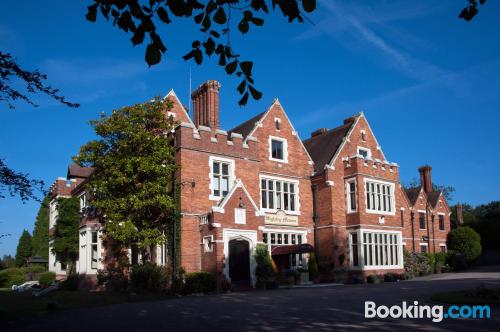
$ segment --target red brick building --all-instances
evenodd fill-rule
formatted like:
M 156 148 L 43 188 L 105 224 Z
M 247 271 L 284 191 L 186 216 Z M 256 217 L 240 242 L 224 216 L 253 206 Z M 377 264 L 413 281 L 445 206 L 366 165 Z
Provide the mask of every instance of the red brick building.
M 255 283 L 255 263 L 252 254 L 258 244 L 266 244 L 279 270 L 305 267 L 308 259 L 307 252 L 316 251 L 320 265 L 330 270 L 345 269 L 358 273 L 367 274 L 376 271 L 401 271 L 403 266 L 403 245 L 408 249 L 435 251 L 441 250 L 449 230 L 449 208 L 443 196 L 432 190 L 430 167 L 422 168 L 422 189 L 414 188 L 406 192 L 400 184 L 398 165 L 387 161 L 363 113 L 345 120 L 343 125 L 331 130 L 319 129 L 303 142 L 277 98 L 266 111 L 229 130 L 220 129 L 219 95 L 220 85 L 217 81 L 206 81 L 192 93 L 193 113 L 191 117 L 172 90 L 166 97 L 174 104 L 168 113 L 180 123 L 174 132 L 176 160 L 180 167 L 176 180 L 181 184 L 180 200 L 181 222 L 179 252 L 180 264 L 187 272 L 208 271 L 233 283 Z M 80 255 L 79 269 L 84 273 L 92 274 L 103 266 L 105 249 L 100 240 L 101 229 L 90 217 L 81 222 Z M 73 188 L 61 190 L 57 187 L 53 191 L 54 197 L 67 191 L 81 198 L 82 208 L 87 207 L 87 197 L 79 185 L 85 180 L 78 180 Z M 159 246 L 155 258 L 158 264 L 167 264 L 166 246 Z M 418 218 L 420 211 L 425 211 L 426 229 L 419 229 Z M 71 179 L 78 170 L 73 166 L 67 177 Z

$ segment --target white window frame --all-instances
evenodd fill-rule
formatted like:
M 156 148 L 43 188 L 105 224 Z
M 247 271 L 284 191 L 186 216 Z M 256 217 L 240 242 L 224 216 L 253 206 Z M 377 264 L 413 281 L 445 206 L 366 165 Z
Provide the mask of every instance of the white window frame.
M 213 235 L 209 235 L 211 236 L 203 236 L 203 244 L 204 252 L 207 253 L 213 252 L 213 243 L 214 245 Z
M 372 157 L 371 150 L 368 148 L 360 146 L 357 146 L 357 152 L 356 150 L 357 155 L 363 157 L 365 159 L 371 160 Z M 368 153 L 366 158 L 362 156 L 359 152 L 360 150 Z
M 359 229 L 354 231 L 348 232 L 349 258 L 351 269 L 356 270 L 373 270 L 396 269 L 404 269 L 403 255 L 402 231 L 390 231 L 374 229 Z M 395 238 L 397 243 L 393 244 L 389 244 L 389 249 L 392 250 L 393 257 L 393 261 L 397 260 L 398 264 L 386 265 L 369 265 L 365 264 L 364 253 L 364 233 L 378 234 L 376 236 L 388 234 L 396 237 Z M 352 241 L 351 234 L 355 233 L 358 234 L 358 258 L 359 266 L 352 266 L 353 260 Z M 376 252 L 379 253 L 379 250 L 386 246 L 381 246 L 373 240 L 369 243 L 373 246 L 377 246 Z M 386 250 L 382 250 L 379 257 L 382 261 L 386 259 Z
M 277 131 L 281 131 L 281 126 L 282 122 L 280 118 L 276 117 L 274 118 L 275 130 Z M 279 129 L 277 128 L 276 127 L 276 122 L 279 123 Z
M 100 261 L 99 253 L 100 251 L 100 238 L 99 231 L 97 230 L 89 230 L 89 236 L 90 234 L 89 243 L 90 241 L 89 245 L 90 251 L 89 249 L 90 268 L 91 270 L 95 270 L 99 269 Z M 96 248 L 96 255 L 97 255 L 95 263 L 95 268 L 93 265 L 93 255 L 94 251 L 93 249 L 94 245 Z M 93 241 L 93 236 L 94 232 L 96 235 L 96 242 Z
M 295 244 L 307 244 L 307 231 L 300 231 L 281 229 L 264 229 L 263 232 L 263 238 L 265 233 L 268 241 L 263 243 L 268 246 L 268 252 L 271 253 L 272 251 L 272 247 L 293 245 Z M 295 265 L 291 268 L 303 268 L 307 262 L 306 258 L 304 254 L 296 254 L 293 259 L 290 256 L 290 261 L 291 265 L 294 259 L 295 260 Z M 271 242 L 272 235 L 270 235 L 274 233 L 275 243 Z M 282 243 L 278 244 L 278 237 L 281 235 Z M 292 241 L 293 236 L 295 236 L 295 243 L 293 244 Z M 300 235 L 301 238 L 300 243 L 298 236 Z M 284 240 L 287 239 L 287 241 Z
M 445 214 L 443 213 L 438 213 L 438 230 L 442 232 L 445 232 L 446 230 L 446 223 Z M 440 216 L 442 216 L 443 220 L 443 225 L 444 229 L 441 229 L 440 226 Z
M 283 163 L 288 163 L 288 146 L 287 139 L 270 135 L 268 139 L 269 151 L 269 160 L 278 162 Z M 277 141 L 281 141 L 283 144 L 282 149 L 283 147 L 283 159 L 277 159 L 272 157 L 272 142 L 273 140 Z
M 445 248 L 444 253 L 448 252 L 447 251 L 447 245 L 445 243 L 441 243 L 439 244 L 440 250 L 440 252 L 444 252 L 440 249 L 444 247 Z
M 80 212 L 82 212 L 88 205 L 88 201 L 87 197 L 86 192 L 84 192 L 80 195 L 79 196 L 80 208 Z
M 209 176 L 209 188 L 210 192 L 209 196 L 209 200 L 215 201 L 219 201 L 223 198 L 222 194 L 222 190 L 220 190 L 220 195 L 216 196 L 213 194 L 214 190 L 212 183 L 212 179 L 214 174 L 213 169 L 213 163 L 218 162 L 229 163 L 228 176 L 229 176 L 228 183 L 228 193 L 230 192 L 235 182 L 235 161 L 232 159 L 224 158 L 216 156 L 209 156 L 209 165 L 210 169 Z
M 420 230 L 427 230 L 427 228 L 426 211 L 424 210 L 417 210 L 418 218 L 419 231 Z M 425 228 L 421 228 L 420 225 L 420 214 L 423 214 L 424 216 L 424 224 Z
M 260 174 L 259 177 L 259 199 L 260 205 L 259 205 L 261 213 L 275 213 L 279 210 L 283 211 L 289 215 L 300 215 L 300 194 L 299 181 L 294 179 L 264 175 Z M 273 194 L 273 202 L 276 207 L 276 181 L 280 181 L 282 186 L 281 191 L 281 209 L 275 208 L 262 208 L 262 180 L 269 180 L 274 181 Z M 295 190 L 295 210 L 283 210 L 284 200 L 284 194 L 283 182 L 291 183 L 294 184 Z
M 354 213 L 358 211 L 358 192 L 357 179 L 355 178 L 350 178 L 352 179 L 347 179 L 345 182 L 346 202 L 346 210 L 348 214 L 350 213 Z M 352 209 L 351 198 L 350 184 L 354 183 L 354 187 L 355 209 Z
M 389 215 L 394 216 L 396 212 L 395 189 L 395 184 L 391 182 L 382 181 L 377 179 L 369 178 L 364 178 L 364 184 L 363 188 L 365 195 L 365 208 L 367 213 L 383 215 Z M 376 185 L 391 186 L 391 195 L 389 196 L 389 200 L 391 211 L 384 211 L 372 208 L 368 209 L 368 204 L 366 204 L 368 199 L 369 194 L 366 188 L 367 183 L 372 183 Z M 377 199 L 377 193 L 373 198 L 373 206 L 378 206 Z M 381 193 L 382 197 L 385 196 Z
M 421 247 L 424 246 L 427 248 L 425 252 L 425 253 L 429 253 L 429 244 L 426 242 L 420 242 L 419 245 L 420 253 L 422 253 Z

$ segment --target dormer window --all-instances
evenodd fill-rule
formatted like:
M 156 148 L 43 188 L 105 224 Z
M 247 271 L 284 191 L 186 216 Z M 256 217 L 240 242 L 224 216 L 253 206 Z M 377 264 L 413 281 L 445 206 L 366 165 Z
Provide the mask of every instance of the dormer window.
M 269 153 L 270 153 L 269 159 L 273 161 L 284 162 L 288 162 L 287 157 L 288 153 L 287 152 L 287 141 L 286 139 L 270 136 L 269 139 L 269 147 L 270 149 Z
M 371 157 L 371 153 L 370 149 L 365 148 L 361 147 L 358 147 L 358 153 L 356 153 L 365 159 L 370 159 Z

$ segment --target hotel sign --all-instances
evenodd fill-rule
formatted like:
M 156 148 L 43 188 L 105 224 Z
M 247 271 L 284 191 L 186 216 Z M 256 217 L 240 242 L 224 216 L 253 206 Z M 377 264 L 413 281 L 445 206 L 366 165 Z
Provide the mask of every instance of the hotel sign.
M 279 210 L 274 214 L 266 213 L 265 216 L 265 224 L 276 225 L 298 226 L 298 216 L 292 215 L 287 215 L 284 211 L 280 210 Z

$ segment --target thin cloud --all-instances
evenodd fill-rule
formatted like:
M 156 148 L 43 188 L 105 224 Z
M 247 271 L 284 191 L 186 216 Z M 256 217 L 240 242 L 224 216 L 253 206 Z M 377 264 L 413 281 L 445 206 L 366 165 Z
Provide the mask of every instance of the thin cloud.
M 407 3 L 403 5 L 399 3 L 389 3 L 385 2 L 375 8 L 342 3 L 340 6 L 337 2 L 321 0 L 321 5 L 326 8 L 328 15 L 313 28 L 299 35 L 296 39 L 303 40 L 322 35 L 326 35 L 339 41 L 347 41 L 347 43 L 358 42 L 370 48 L 371 52 L 376 51 L 386 66 L 392 67 L 406 76 L 419 81 L 423 81 L 436 76 L 447 75 L 447 71 L 424 60 L 419 59 L 412 55 L 399 49 L 380 34 L 376 33 L 374 28 L 386 29 L 390 22 L 411 19 L 427 15 L 437 9 L 419 4 Z

